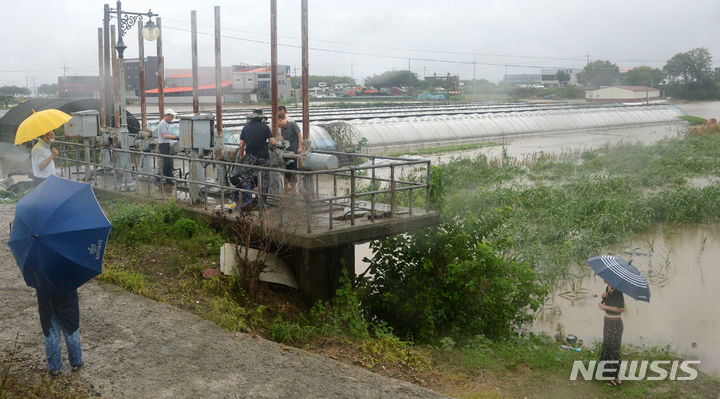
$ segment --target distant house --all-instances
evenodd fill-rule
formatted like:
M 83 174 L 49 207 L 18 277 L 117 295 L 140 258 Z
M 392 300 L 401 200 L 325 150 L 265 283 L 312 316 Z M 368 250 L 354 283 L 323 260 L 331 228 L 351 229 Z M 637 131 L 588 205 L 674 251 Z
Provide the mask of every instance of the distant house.
M 660 100 L 660 90 L 656 88 L 641 86 L 614 86 L 599 89 L 586 91 L 586 102 L 610 103 L 611 102 L 625 103 L 640 102 L 650 102 Z
M 100 81 L 98 76 L 60 76 L 58 79 L 58 95 L 62 98 L 100 98 Z
M 233 96 L 232 101 L 247 102 L 253 102 L 258 100 L 259 91 L 265 89 L 269 92 L 272 83 L 271 72 L 271 68 L 268 66 L 232 65 L 232 89 L 231 96 Z M 278 96 L 280 99 L 289 97 L 291 93 L 291 84 L 290 67 L 286 65 L 277 65 Z

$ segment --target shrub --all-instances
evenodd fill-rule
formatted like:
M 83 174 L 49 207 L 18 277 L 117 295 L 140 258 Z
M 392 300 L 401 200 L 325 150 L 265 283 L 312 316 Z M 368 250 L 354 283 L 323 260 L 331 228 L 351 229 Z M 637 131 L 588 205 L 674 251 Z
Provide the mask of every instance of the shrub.
M 466 337 L 481 334 L 490 337 L 500 337 L 508 335 L 517 327 L 533 318 L 527 310 L 537 310 L 548 291 L 537 282 L 536 274 L 528 265 L 500 255 L 488 244 L 481 241 L 473 226 L 456 221 L 446 221 L 442 225 L 403 236 L 396 236 L 371 244 L 374 254 L 370 267 L 373 278 L 364 282 L 365 293 L 361 301 L 366 318 L 376 323 L 386 322 L 401 338 L 428 341 L 444 336 Z

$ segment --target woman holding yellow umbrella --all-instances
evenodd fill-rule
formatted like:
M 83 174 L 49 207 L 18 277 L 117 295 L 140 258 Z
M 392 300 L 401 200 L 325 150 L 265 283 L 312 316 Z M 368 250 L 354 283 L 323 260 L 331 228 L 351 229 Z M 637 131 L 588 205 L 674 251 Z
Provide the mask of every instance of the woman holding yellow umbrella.
M 22 122 L 18 128 L 16 135 L 14 144 L 17 145 L 24 143 L 38 137 L 41 137 L 32 149 L 31 155 L 33 175 L 35 186 L 51 175 L 55 174 L 54 158 L 58 155 L 58 150 L 49 146 L 55 135 L 54 130 L 70 120 L 72 117 L 64 112 L 54 109 L 49 109 L 38 112 L 33 111 L 33 114 Z

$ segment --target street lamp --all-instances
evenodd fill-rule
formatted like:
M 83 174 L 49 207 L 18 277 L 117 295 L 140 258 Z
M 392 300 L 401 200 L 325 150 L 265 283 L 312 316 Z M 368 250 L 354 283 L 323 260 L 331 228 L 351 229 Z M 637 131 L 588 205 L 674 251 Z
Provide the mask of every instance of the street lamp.
M 153 16 L 159 16 L 150 10 L 146 13 L 142 13 L 123 11 L 121 7 L 121 1 L 116 1 L 116 9 L 111 9 L 106 3 L 104 9 L 106 25 L 113 16 L 117 19 L 118 29 L 118 38 L 115 48 L 118 54 L 117 65 L 118 79 L 119 103 L 116 108 L 120 115 L 120 125 L 117 132 L 119 139 L 120 147 L 124 150 L 129 150 L 129 133 L 127 127 L 127 118 L 125 106 L 126 101 L 125 94 L 125 83 L 124 52 L 127 47 L 123 41 L 123 35 L 132 28 L 138 19 L 142 19 L 143 16 L 147 16 L 149 21 L 141 31 L 143 38 L 150 41 L 157 39 L 160 33 L 159 29 L 151 20 Z M 134 190 L 134 184 L 130 172 L 124 171 L 123 173 L 121 190 L 127 191 Z M 121 153 L 117 159 L 119 167 L 124 170 L 130 169 L 130 158 L 128 153 Z
M 156 40 L 160 34 L 160 30 L 152 20 L 153 15 L 157 18 L 158 14 L 153 14 L 151 10 L 145 13 L 123 11 L 121 7 L 121 1 L 116 1 L 116 9 L 109 8 L 107 4 L 105 6 L 105 19 L 109 21 L 110 18 L 115 17 L 118 22 L 118 40 L 115 47 L 118 53 L 118 77 L 120 81 L 119 88 L 120 103 L 118 104 L 120 109 L 121 126 L 126 126 L 125 102 L 124 61 L 124 52 L 127 47 L 123 41 L 123 35 L 132 28 L 138 19 L 142 19 L 143 16 L 147 16 L 149 20 L 144 26 L 141 32 L 144 39 L 150 41 Z
M 148 41 L 155 41 L 159 37 L 160 31 L 156 24 L 151 19 L 152 15 L 151 11 L 148 11 L 149 20 L 143 27 L 141 32 L 144 39 Z

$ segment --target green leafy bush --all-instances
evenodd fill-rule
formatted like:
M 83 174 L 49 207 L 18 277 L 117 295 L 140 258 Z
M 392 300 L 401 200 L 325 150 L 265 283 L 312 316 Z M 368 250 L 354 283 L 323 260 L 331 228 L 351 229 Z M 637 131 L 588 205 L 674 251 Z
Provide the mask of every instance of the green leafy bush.
M 538 283 L 535 273 L 525 264 L 500 255 L 487 243 L 482 242 L 481 237 L 472 225 L 463 223 L 459 220 L 445 221 L 442 225 L 403 236 L 396 236 L 370 244 L 374 251 L 370 267 L 373 278 L 364 282 L 363 310 L 366 318 L 376 323 L 385 322 L 400 336 L 408 339 L 427 341 L 443 336 L 466 337 L 481 333 L 492 338 L 510 334 L 514 328 L 533 318 L 527 310 L 537 310 L 548 291 Z
M 225 240 L 206 223 L 188 218 L 180 206 L 172 202 L 168 204 L 138 204 L 123 202 L 118 202 L 106 213 L 113 226 L 110 239 L 128 246 L 147 245 L 165 245 L 167 240 L 174 240 L 176 245 L 183 250 L 188 251 L 217 253 Z
M 172 229 L 176 236 L 180 238 L 188 238 L 192 237 L 194 233 L 198 230 L 199 226 L 195 221 L 187 218 L 180 218 L 173 224 Z

